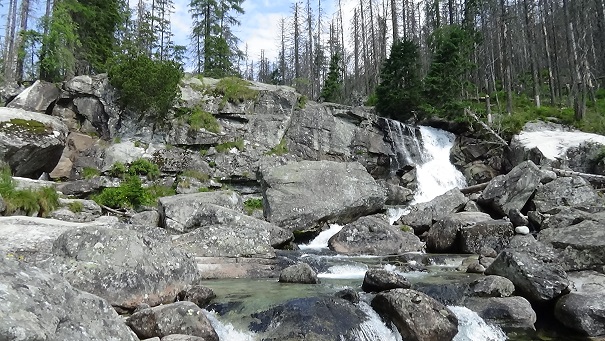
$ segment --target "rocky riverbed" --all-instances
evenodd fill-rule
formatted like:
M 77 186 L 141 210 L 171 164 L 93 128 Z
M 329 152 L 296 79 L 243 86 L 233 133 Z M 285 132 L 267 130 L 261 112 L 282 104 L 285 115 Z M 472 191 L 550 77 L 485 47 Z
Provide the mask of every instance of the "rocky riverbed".
M 605 252 L 605 204 L 595 186 L 600 186 L 603 163 L 598 157 L 604 141 L 593 135 L 574 135 L 574 143 L 563 141 L 555 151 L 541 146 L 531 132 L 551 132 L 559 138 L 573 131 L 553 124 L 532 123 L 506 146 L 491 140 L 488 132 L 440 122 L 426 122 L 457 133 L 436 133 L 448 146 L 445 153 L 462 174 L 445 181 L 455 171 L 433 162 L 426 130 L 377 117 L 372 109 L 304 101 L 292 88 L 255 83 L 249 86 L 257 92 L 257 99 L 234 103 L 208 94 L 216 80 L 187 77 L 181 84 L 181 107 L 209 112 L 221 127 L 217 133 L 195 125 L 177 109 L 165 123 L 121 110 L 115 103 L 116 95 L 103 75 L 77 77 L 59 86 L 39 81 L 0 108 L 0 161 L 11 170 L 11 182 L 17 189 L 51 188 L 61 194 L 58 207 L 51 210 L 16 208 L 13 196 L 0 199 L 0 340 L 212 340 L 225 339 L 211 310 L 223 315 L 241 308 L 221 294 L 233 279 L 278 283 L 282 286 L 305 287 L 303 295 L 294 295 L 247 313 L 244 336 L 266 340 L 299 340 L 304 336 L 318 340 L 357 340 L 373 333 L 383 320 L 386 332 L 408 340 L 463 340 L 468 328 L 460 309 L 467 309 L 509 333 L 509 337 L 533 331 L 540 320 L 553 320 L 565 326 L 564 336 L 605 336 Z M 167 187 L 174 191 L 149 204 L 125 210 L 101 206 L 88 198 L 106 188 L 120 188 L 126 180 L 115 172 L 116 164 L 128 166 L 143 159 L 155 164 L 160 172 L 154 176 L 138 176 L 144 188 Z M 335 260 L 361 265 L 362 275 L 338 284 L 326 278 Z M 339 224 L 343 227 L 327 241 L 324 251 L 308 252 L 298 248 L 332 225 Z M 389 222 L 394 207 L 405 208 L 404 215 Z M 448 263 L 447 274 L 432 267 Z M 436 185 L 425 187 L 429 172 Z M 453 264 L 440 254 L 457 255 Z M 431 196 L 426 188 L 442 189 Z

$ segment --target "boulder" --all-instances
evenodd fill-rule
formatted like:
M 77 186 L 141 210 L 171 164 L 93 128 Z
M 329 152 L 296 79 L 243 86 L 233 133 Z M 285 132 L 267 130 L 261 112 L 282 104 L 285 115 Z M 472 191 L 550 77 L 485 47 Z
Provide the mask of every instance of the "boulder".
M 428 202 L 416 204 L 411 208 L 410 212 L 400 218 L 400 224 L 411 226 L 414 230 L 416 234 L 420 234 L 429 230 L 434 222 L 442 219 L 448 215 L 461 211 L 469 200 L 457 189 L 453 189 L 443 194 Z
M 566 206 L 562 206 L 551 210 L 551 214 L 544 214 L 534 211 L 533 216 L 538 219 L 533 219 L 533 222 L 539 224 L 541 230 L 552 228 L 562 228 L 577 224 L 585 220 L 594 220 L 596 215 L 579 209 Z
M 122 230 L 90 226 L 64 232 L 54 242 L 52 251 L 53 256 L 41 264 L 48 270 L 60 274 L 75 287 L 101 296 L 109 301 L 111 305 L 131 311 L 143 302 L 151 306 L 174 302 L 178 293 L 193 283 L 199 276 L 194 260 L 183 252 L 172 247 L 167 239 L 155 239 L 146 234 L 130 230 Z
M 550 245 L 560 252 L 560 260 L 565 270 L 587 270 L 599 268 L 605 265 L 605 222 L 599 221 L 586 220 L 577 224 L 565 227 L 544 229 L 538 235 L 539 241 Z
M 366 292 L 380 292 L 393 289 L 401 288 L 405 289 L 409 289 L 411 285 L 403 275 L 396 272 L 380 269 L 373 269 L 366 271 L 362 285 L 362 290 Z
M 159 210 L 161 217 L 161 223 L 163 227 L 174 231 L 183 233 L 198 228 L 200 225 L 201 213 L 199 212 L 206 204 L 211 204 L 220 206 L 241 212 L 243 205 L 242 197 L 234 191 L 218 191 L 211 192 L 186 194 L 163 197 L 159 199 Z
M 558 300 L 555 307 L 555 316 L 557 320 L 567 327 L 572 329 L 582 334 L 590 336 L 600 336 L 605 335 L 605 292 L 597 293 L 572 293 L 565 295 Z
M 408 203 L 413 200 L 414 196 L 414 192 L 410 189 L 398 185 L 392 184 L 386 181 L 382 180 L 377 182 L 385 189 L 386 195 L 386 200 L 385 205 L 403 205 Z
M 206 204 L 197 208 L 195 215 L 188 220 L 189 226 L 197 228 L 189 232 L 173 237 L 173 245 L 180 249 L 194 254 L 199 257 L 250 257 L 271 258 L 275 256 L 273 246 L 283 245 L 293 238 L 292 233 L 273 224 L 246 215 L 240 212 L 212 204 Z
M 465 299 L 463 305 L 468 308 L 478 313 L 478 315 L 486 321 L 500 326 L 515 329 L 535 329 L 534 325 L 537 319 L 536 313 L 527 299 L 519 296 L 511 297 L 469 297 Z
M 158 211 L 154 210 L 144 211 L 133 214 L 130 218 L 130 223 L 134 225 L 152 226 L 157 227 L 160 223 L 160 215 Z
M 188 301 L 193 303 L 202 308 L 206 307 L 216 296 L 213 290 L 209 288 L 202 285 L 192 285 L 178 294 L 178 301 Z
M 504 277 L 493 275 L 489 275 L 473 282 L 470 286 L 470 292 L 473 296 L 482 297 L 508 297 L 512 295 L 515 289 L 514 284 L 508 279 Z
M 50 173 L 58 163 L 64 148 L 68 131 L 66 126 L 58 119 L 50 116 L 19 109 L 0 107 L 0 159 L 9 165 L 14 176 L 21 176 L 37 178 L 44 172 Z
M 100 341 L 104 340 L 127 341 L 137 341 L 138 339 L 127 327 L 109 303 L 105 300 L 92 294 L 75 289 L 60 276 L 55 274 L 51 274 L 39 268 L 30 266 L 24 263 L 13 260 L 4 253 L 0 253 L 0 289 L 2 293 L 0 297 L 0 340 L 11 340 L 33 341 L 42 340 L 63 340 L 67 341 L 90 340 Z
M 529 223 L 529 218 L 524 215 L 517 209 L 511 209 L 507 214 L 507 215 L 514 227 L 527 226 Z
M 36 80 L 33 84 L 22 92 L 9 103 L 5 106 L 9 108 L 15 108 L 33 112 L 45 113 L 53 103 L 59 98 L 61 91 L 57 84 L 52 83 L 39 80 Z
M 344 299 L 332 297 L 309 297 L 294 299 L 264 311 L 252 314 L 253 318 L 258 320 L 250 323 L 249 328 L 252 332 L 263 333 L 263 340 L 297 341 L 303 338 L 308 340 L 323 341 L 339 340 L 346 341 L 358 341 L 362 325 L 369 317 L 359 307 Z
M 136 333 L 139 338 L 144 339 L 154 337 L 158 337 L 162 338 L 172 334 L 182 334 L 200 337 L 207 341 L 218 341 L 219 337 L 201 308 L 191 302 L 184 301 L 164 305 L 152 308 L 144 309 L 133 314 L 126 320 L 126 324 Z
M 93 222 L 85 223 L 77 223 L 36 217 L 16 216 L 9 217 L 0 217 L 0 252 L 5 252 L 17 255 L 20 260 L 27 262 L 35 262 L 43 260 L 51 256 L 54 241 L 64 232 L 91 226 L 113 226 L 118 222 L 105 216 Z
M 281 271 L 279 278 L 279 282 L 286 283 L 316 284 L 318 284 L 319 280 L 317 277 L 317 273 L 306 263 L 301 263 L 294 265 L 290 266 Z
M 482 221 L 492 220 L 488 214 L 479 212 L 461 212 L 448 215 L 436 222 L 429 230 L 426 239 L 427 252 L 443 253 L 456 251 L 457 244 L 456 243 L 459 231 L 463 227 L 472 225 Z
M 537 211 L 543 213 L 551 213 L 560 206 L 568 206 L 578 208 L 596 206 L 603 206 L 604 202 L 601 198 L 587 181 L 580 177 L 560 177 L 555 180 L 539 187 L 536 192 L 533 202 Z
M 344 254 L 389 255 L 400 254 L 406 252 L 413 252 L 420 251 L 423 245 L 417 236 L 410 232 L 405 232 L 395 226 L 391 226 L 383 219 L 372 216 L 360 217 L 357 221 L 345 225 L 338 233 L 331 237 L 328 243 L 330 249 L 339 253 Z
M 458 321 L 456 317 L 447 307 L 428 296 L 418 291 L 407 289 L 393 289 L 376 295 L 371 304 L 378 314 L 382 316 L 385 320 L 390 321 L 394 324 L 405 341 L 443 341 L 452 340 L 458 331 Z
M 542 176 L 540 169 L 531 161 L 525 161 L 518 165 L 505 175 L 498 176 L 488 183 L 478 200 L 478 203 L 493 210 L 498 214 L 504 216 L 512 209 L 522 210 L 540 183 Z
M 66 199 L 60 198 L 59 201 L 61 208 L 52 212 L 50 215 L 52 218 L 64 221 L 79 222 L 87 222 L 94 221 L 102 215 L 101 207 L 93 200 L 75 199 Z
M 261 174 L 262 178 L 261 182 L 264 201 L 264 214 L 268 221 L 295 231 L 314 229 L 322 222 L 329 222 L 348 223 L 362 216 L 374 213 L 383 208 L 386 199 L 384 191 L 368 173 L 362 165 L 356 162 L 342 163 L 327 161 L 303 161 L 273 168 Z
M 104 105 L 102 103 L 98 98 L 92 97 L 77 97 L 72 101 L 75 107 L 75 111 L 86 119 L 95 129 L 99 137 L 106 140 L 110 138 L 111 135 L 108 127 L 109 115 L 105 111 Z
M 498 171 L 502 168 L 502 161 L 503 147 L 495 147 L 490 140 L 483 137 L 479 138 L 468 137 L 460 135 L 456 137 L 454 144 L 450 152 L 452 162 L 458 169 L 462 169 L 462 171 L 470 185 L 488 182 L 498 175 Z
M 512 223 L 504 220 L 488 220 L 478 222 L 470 226 L 465 226 L 460 229 L 459 238 L 459 250 L 464 253 L 474 253 L 479 254 L 481 249 L 482 248 L 487 246 L 492 248 L 498 252 L 505 248 L 515 233 Z
M 513 282 L 519 293 L 531 301 L 538 302 L 543 302 L 552 300 L 565 293 L 569 285 L 569 281 L 565 272 L 559 265 L 552 263 L 546 263 L 530 253 L 507 249 L 502 251 L 490 266 L 486 270 L 486 274 L 497 275 L 507 278 Z
M 67 137 L 66 146 L 57 165 L 55 167 L 49 174 L 50 177 L 54 179 L 69 179 L 73 165 L 73 160 L 77 157 L 78 153 L 92 147 L 96 141 L 92 136 L 87 135 L 74 132 L 70 132 Z

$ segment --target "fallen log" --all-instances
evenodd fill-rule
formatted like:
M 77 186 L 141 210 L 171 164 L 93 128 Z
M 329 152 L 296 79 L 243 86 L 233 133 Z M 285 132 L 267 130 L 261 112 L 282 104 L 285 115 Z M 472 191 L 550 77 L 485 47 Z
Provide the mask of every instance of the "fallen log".
M 129 214 L 128 213 L 113 209 L 104 205 L 99 205 L 102 209 L 108 212 L 125 217 L 131 218 L 133 216 Z
M 601 175 L 586 173 L 563 169 L 553 168 L 548 167 L 547 169 L 551 170 L 559 176 L 564 176 L 568 177 L 573 176 L 577 176 L 581 177 L 585 179 L 594 185 L 605 186 L 605 176 Z
M 496 139 L 497 143 L 504 146 L 508 146 L 508 142 L 507 142 L 491 128 L 485 123 L 478 118 L 475 113 L 473 113 L 470 109 L 466 108 L 465 110 L 465 114 L 472 118 L 479 124 L 491 135 Z
M 470 186 L 460 189 L 461 192 L 466 195 L 467 194 L 469 194 L 481 191 L 485 189 L 489 183 L 490 182 L 485 182 L 487 183 L 483 183 Z

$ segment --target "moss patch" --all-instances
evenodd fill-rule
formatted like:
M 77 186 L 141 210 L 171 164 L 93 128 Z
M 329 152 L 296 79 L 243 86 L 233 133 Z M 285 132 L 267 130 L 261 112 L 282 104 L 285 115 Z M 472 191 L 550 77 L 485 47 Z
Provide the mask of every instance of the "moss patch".
M 235 77 L 227 77 L 220 80 L 216 85 L 213 94 L 216 96 L 222 96 L 222 99 L 219 105 L 222 109 L 227 102 L 238 104 L 248 100 L 257 100 L 259 92 L 256 90 L 250 88 L 251 83 L 245 80 Z
M 215 147 L 217 152 L 221 153 L 226 152 L 227 152 L 232 149 L 235 148 L 240 151 L 243 151 L 245 148 L 243 139 L 237 139 L 237 140 L 220 144 L 219 144 Z
M 244 203 L 244 209 L 247 215 L 251 215 L 255 210 L 262 210 L 263 208 L 263 200 L 259 198 L 255 198 L 253 199 L 247 199 Z
M 52 132 L 52 129 L 41 122 L 33 120 L 28 120 L 16 118 L 12 118 L 11 120 L 7 121 L 0 122 L 0 130 L 15 132 L 25 132 L 38 135 L 44 135 Z
M 288 153 L 288 150 L 287 145 L 285 139 L 282 139 L 279 144 L 274 147 L 269 151 L 265 154 L 270 155 L 280 155 L 278 156 L 284 155 Z

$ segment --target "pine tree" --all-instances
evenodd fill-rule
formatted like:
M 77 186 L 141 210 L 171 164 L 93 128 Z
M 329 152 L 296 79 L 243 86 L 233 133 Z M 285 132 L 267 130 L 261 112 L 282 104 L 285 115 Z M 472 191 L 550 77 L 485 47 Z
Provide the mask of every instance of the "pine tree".
M 376 108 L 380 115 L 393 118 L 402 121 L 413 118 L 420 103 L 422 85 L 419 73 L 420 68 L 419 57 L 419 48 L 418 44 L 410 40 L 401 40 L 394 43 L 391 50 L 390 55 L 383 64 L 380 75 L 381 80 L 376 90 L 377 101 Z
M 332 102 L 337 102 L 341 99 L 342 85 L 342 77 L 341 58 L 340 53 L 337 51 L 332 54 L 328 73 L 322 89 L 320 94 L 320 98 L 325 101 Z

